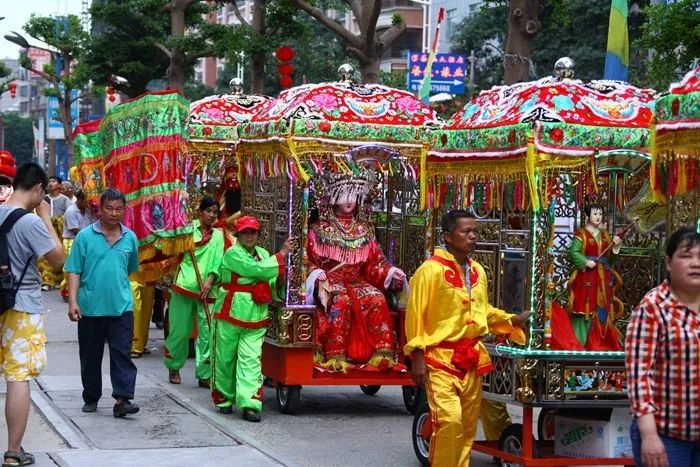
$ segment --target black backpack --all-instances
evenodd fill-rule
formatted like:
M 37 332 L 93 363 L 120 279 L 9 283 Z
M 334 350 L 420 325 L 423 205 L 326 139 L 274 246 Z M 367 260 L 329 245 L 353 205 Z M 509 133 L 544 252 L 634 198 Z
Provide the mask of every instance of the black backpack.
M 29 266 L 33 255 L 28 258 L 18 282 L 16 282 L 12 273 L 9 254 L 9 249 L 8 234 L 18 220 L 30 212 L 21 208 L 17 208 L 8 215 L 0 227 L 0 314 L 14 307 L 16 294 Z

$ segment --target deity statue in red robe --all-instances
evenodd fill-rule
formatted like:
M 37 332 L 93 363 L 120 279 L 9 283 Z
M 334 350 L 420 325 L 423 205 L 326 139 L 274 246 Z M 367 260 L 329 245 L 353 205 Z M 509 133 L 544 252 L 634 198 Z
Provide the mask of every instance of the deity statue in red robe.
M 615 319 L 622 315 L 623 303 L 614 295 L 623 283 L 620 276 L 612 267 L 616 261 L 623 240 L 618 236 L 610 237 L 609 233 L 601 227 L 603 216 L 603 209 L 601 205 L 592 204 L 584 208 L 587 220 L 586 227 L 576 230 L 569 254 L 574 270 L 569 282 L 570 293 L 569 307 L 573 329 L 581 345 L 587 350 L 622 350 L 618 331 L 614 324 Z
M 331 371 L 345 371 L 353 365 L 367 365 L 380 369 L 398 368 L 396 357 L 397 343 L 395 324 L 386 302 L 385 291 L 401 289 L 405 280 L 405 274 L 399 269 L 390 265 L 374 235 L 374 228 L 363 208 L 363 203 L 371 189 L 371 185 L 367 180 L 354 176 L 340 176 L 324 188 L 325 206 L 320 208 L 320 219 L 309 227 L 306 248 L 308 271 L 306 283 L 306 304 L 316 304 L 316 360 L 319 365 Z

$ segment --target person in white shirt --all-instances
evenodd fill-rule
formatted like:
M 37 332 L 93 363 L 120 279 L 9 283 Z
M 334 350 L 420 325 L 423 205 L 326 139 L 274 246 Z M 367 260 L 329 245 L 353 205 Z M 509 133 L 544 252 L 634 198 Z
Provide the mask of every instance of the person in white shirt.
M 76 203 L 76 197 L 74 191 L 75 191 L 73 183 L 70 181 L 66 180 L 61 183 L 62 187 L 61 192 L 62 190 L 62 194 L 66 196 L 72 203 Z
M 83 191 L 79 188 L 75 193 L 76 202 L 68 207 L 63 216 L 63 223 L 62 242 L 66 256 L 70 253 L 75 237 L 79 231 L 95 222 L 95 217 L 87 204 L 86 197 Z M 60 285 L 60 290 L 62 298 L 66 301 L 68 300 L 67 282 L 68 278 L 67 274 L 64 269 L 63 280 Z

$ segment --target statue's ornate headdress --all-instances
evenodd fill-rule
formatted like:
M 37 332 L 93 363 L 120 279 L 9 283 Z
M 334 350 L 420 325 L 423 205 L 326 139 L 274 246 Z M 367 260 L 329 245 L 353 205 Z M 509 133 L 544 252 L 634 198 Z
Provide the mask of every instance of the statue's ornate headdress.
M 321 176 L 321 195 L 329 206 L 350 202 L 356 202 L 359 206 L 371 197 L 373 186 L 371 182 L 367 176 L 351 174 L 336 174 L 328 172 Z

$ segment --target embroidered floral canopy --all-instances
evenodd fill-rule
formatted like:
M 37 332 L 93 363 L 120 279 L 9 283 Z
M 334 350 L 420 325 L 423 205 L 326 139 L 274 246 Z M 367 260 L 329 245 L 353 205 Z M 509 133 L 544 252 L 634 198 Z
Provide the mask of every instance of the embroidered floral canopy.
M 700 157 L 700 66 L 686 74 L 681 82 L 671 85 L 669 92 L 658 98 L 655 107 L 656 112 L 655 143 L 653 150 L 653 160 L 651 172 L 651 182 L 653 191 L 659 200 L 668 195 L 679 196 L 698 190 Z
M 662 96 L 656 101 L 656 114 L 657 122 L 656 126 L 657 138 L 656 143 L 659 150 L 668 150 L 672 149 L 688 153 L 700 154 L 700 66 L 686 74 L 681 82 L 671 85 L 669 93 Z
M 238 139 L 236 129 L 237 125 L 248 120 L 262 108 L 264 104 L 272 100 L 272 97 L 265 96 L 234 94 L 223 94 L 204 98 L 190 104 L 190 111 L 187 126 L 188 135 L 191 142 L 209 142 L 234 143 Z
M 333 83 L 307 84 L 283 91 L 278 98 L 267 103 L 258 114 L 252 117 L 250 122 L 239 127 L 239 135 L 242 141 L 253 143 L 281 142 L 272 152 L 293 152 L 298 154 L 317 152 L 338 152 L 362 145 L 379 144 L 402 150 L 407 154 L 419 155 L 428 128 L 439 126 L 439 121 L 434 111 L 407 91 L 398 90 L 377 84 L 357 84 L 347 81 Z
M 549 77 L 535 82 L 521 83 L 510 86 L 499 86 L 482 92 L 451 119 L 443 130 L 433 132 L 430 139 L 430 159 L 437 162 L 443 158 L 445 162 L 472 159 L 502 159 L 526 154 L 528 132 L 534 128 L 534 144 L 539 152 L 558 155 L 588 156 L 602 150 L 615 149 L 647 150 L 650 142 L 648 127 L 652 116 L 653 91 L 634 87 L 625 83 L 613 81 L 594 81 L 586 83 L 576 80 L 559 80 Z

